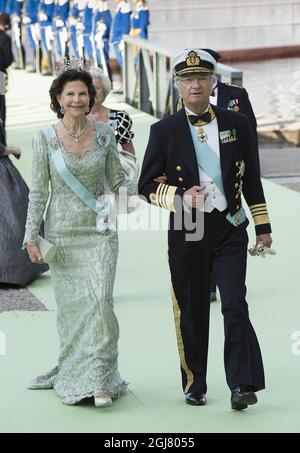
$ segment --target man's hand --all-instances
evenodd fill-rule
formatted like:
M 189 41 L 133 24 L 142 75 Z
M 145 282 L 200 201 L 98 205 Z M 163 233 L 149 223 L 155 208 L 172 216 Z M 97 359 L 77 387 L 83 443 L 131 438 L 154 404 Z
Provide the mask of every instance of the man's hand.
M 32 263 L 39 264 L 43 264 L 43 260 L 39 247 L 34 245 L 27 244 L 26 247 L 28 254 Z
M 201 185 L 199 186 L 194 186 L 187 190 L 185 192 L 183 197 L 184 203 L 190 207 L 194 208 L 198 208 L 202 207 L 208 195 L 208 193 L 202 191 L 205 189 L 205 185 Z
M 166 183 L 167 181 L 167 176 L 165 175 L 161 175 L 163 176 L 160 176 L 154 179 L 155 182 L 162 183 Z
M 263 242 L 265 246 L 270 248 L 272 243 L 272 239 L 270 234 L 261 234 L 256 236 L 256 245 L 258 245 L 258 243 Z

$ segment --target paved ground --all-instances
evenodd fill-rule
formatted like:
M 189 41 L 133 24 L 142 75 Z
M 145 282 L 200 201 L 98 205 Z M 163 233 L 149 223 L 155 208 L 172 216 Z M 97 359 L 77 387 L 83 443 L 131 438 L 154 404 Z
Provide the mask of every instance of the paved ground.
M 24 288 L 18 288 L 0 287 L 0 313 L 6 311 L 40 311 L 44 311 L 48 309 L 42 304 L 40 300 L 35 297 L 28 289 Z
M 208 432 L 300 432 L 300 396 L 297 390 L 300 379 L 300 352 L 297 340 L 300 336 L 299 273 L 300 242 L 295 241 L 300 228 L 299 213 L 300 194 L 264 179 L 264 186 L 273 225 L 274 247 L 277 251 L 277 256 L 264 259 L 249 258 L 247 279 L 249 308 L 261 345 L 265 363 L 267 390 L 258 394 L 259 404 L 240 414 L 229 410 L 229 392 L 226 386 L 223 367 L 223 325 L 219 302 L 212 305 L 208 378 L 208 405 L 204 408 L 186 406 L 180 387 L 177 350 L 169 288 L 166 231 L 120 231 L 120 253 L 115 291 L 115 306 L 121 329 L 119 362 L 122 375 L 130 382 L 130 391 L 106 410 L 99 410 L 88 404 L 71 407 L 63 406 L 53 391 L 28 391 L 25 386 L 33 377 L 56 364 L 59 344 L 56 332 L 56 307 L 49 274 L 45 274 L 28 287 L 29 291 L 46 306 L 47 311 L 9 311 L 0 313 L 0 432 L 100 432 L 104 433 L 163 432 L 201 433 Z M 30 144 L 33 133 L 41 126 L 53 120 L 53 115 L 49 113 L 47 92 L 50 80 L 23 73 L 15 73 L 14 78 L 14 90 L 8 94 L 8 130 L 9 142 L 23 148 L 23 158 L 16 163 L 26 180 L 30 183 L 31 150 Z M 153 118 L 126 106 L 132 117 L 136 134 L 135 141 L 138 157 L 142 159 L 149 131 Z M 272 153 L 266 160 L 264 171 L 279 171 L 282 165 L 272 168 L 274 161 Z M 248 227 L 251 246 L 255 239 L 253 227 Z M 114 96 L 107 101 L 113 106 L 125 106 L 117 103 Z M 151 212 L 156 216 L 158 210 L 153 207 Z

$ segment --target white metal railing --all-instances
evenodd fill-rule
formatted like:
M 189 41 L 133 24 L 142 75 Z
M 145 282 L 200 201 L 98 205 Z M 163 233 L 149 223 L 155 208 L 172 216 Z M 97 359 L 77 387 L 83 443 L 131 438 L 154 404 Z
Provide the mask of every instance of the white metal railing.
M 173 56 L 172 52 L 163 48 L 152 44 L 147 40 L 135 38 L 126 34 L 124 38 L 123 79 L 123 86 L 125 102 L 145 112 L 153 115 L 158 118 L 162 118 L 176 111 L 176 106 L 178 98 L 178 93 L 174 86 L 171 68 L 171 60 Z M 219 63 L 217 66 L 217 75 L 222 80 L 223 78 L 232 83 L 242 86 L 242 72 L 233 67 Z

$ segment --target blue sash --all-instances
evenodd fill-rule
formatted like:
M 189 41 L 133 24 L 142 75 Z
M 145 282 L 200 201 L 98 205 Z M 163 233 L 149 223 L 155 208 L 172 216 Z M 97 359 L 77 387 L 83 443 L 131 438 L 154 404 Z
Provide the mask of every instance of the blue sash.
M 195 127 L 189 123 L 190 128 L 194 145 L 198 165 L 215 183 L 218 188 L 225 198 L 226 198 L 224 189 L 222 176 L 220 163 L 220 159 L 217 155 L 212 149 L 207 142 L 199 142 L 197 133 Z M 239 225 L 246 219 L 246 215 L 244 209 L 240 208 L 238 212 L 232 216 L 229 212 L 226 216 L 226 219 L 235 226 Z
M 43 131 L 47 139 L 48 144 L 53 161 L 58 172 L 61 177 L 67 185 L 78 197 L 82 202 L 88 206 L 91 210 L 97 214 L 101 214 L 101 216 L 106 216 L 110 208 L 110 203 L 107 195 L 104 195 L 104 202 L 100 204 L 94 197 L 73 174 L 67 169 L 62 152 L 60 146 L 54 146 L 58 139 L 53 126 L 49 126 L 45 128 L 44 127 Z

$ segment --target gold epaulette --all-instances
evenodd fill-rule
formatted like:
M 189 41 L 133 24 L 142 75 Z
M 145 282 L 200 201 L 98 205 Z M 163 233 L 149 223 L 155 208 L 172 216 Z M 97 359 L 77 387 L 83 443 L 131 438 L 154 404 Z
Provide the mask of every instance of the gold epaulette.
M 152 193 L 148 196 L 152 204 L 156 205 L 156 206 L 164 208 L 172 212 L 176 212 L 174 204 L 174 196 L 177 189 L 177 187 L 175 186 L 171 186 L 166 184 L 160 183 L 157 188 L 156 193 Z
M 223 83 L 227 86 L 233 87 L 241 89 L 244 88 L 238 85 L 227 82 Z
M 252 215 L 255 226 L 266 224 L 269 224 L 270 222 L 267 210 L 266 203 L 262 203 L 260 204 L 251 205 L 250 207 L 251 215 Z

